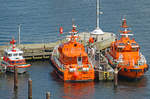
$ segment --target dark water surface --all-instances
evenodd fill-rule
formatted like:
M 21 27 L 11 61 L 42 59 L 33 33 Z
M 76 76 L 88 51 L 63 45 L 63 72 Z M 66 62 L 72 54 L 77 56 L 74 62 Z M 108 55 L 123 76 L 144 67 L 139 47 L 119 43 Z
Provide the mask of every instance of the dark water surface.
M 53 69 L 49 62 L 50 61 L 38 61 L 36 62 L 31 62 L 32 66 L 27 73 L 19 75 L 18 74 L 19 84 L 18 94 L 14 93 L 13 88 L 13 76 L 11 73 L 3 74 L 5 75 L 0 75 L 0 99 L 27 99 L 28 97 L 28 79 L 31 78 L 32 80 L 33 95 L 33 99 L 46 99 L 46 92 L 51 92 L 51 99 L 138 99 L 140 98 L 145 99 L 149 99 L 150 97 L 149 90 L 150 92 L 150 80 L 148 80 L 149 76 L 144 76 L 142 80 L 138 81 L 131 82 L 129 81 L 119 81 L 119 85 L 116 91 L 113 87 L 113 82 L 94 82 L 74 83 L 65 83 L 59 79 L 58 78 L 53 71 Z
M 5 44 L 13 37 L 17 38 L 17 31 L 18 33 L 17 25 L 22 23 L 21 32 L 21 43 L 43 43 L 51 42 L 57 40 L 58 36 L 59 35 L 57 31 L 58 25 L 63 25 L 65 33 L 71 29 L 72 22 L 72 18 L 78 26 L 80 32 L 85 31 L 92 31 L 95 27 L 96 22 L 95 17 L 96 8 L 95 6 L 96 0 L 0 0 L 0 44 Z M 113 89 L 113 82 L 99 82 L 77 83 L 65 83 L 59 80 L 55 75 L 51 66 L 48 61 L 41 61 L 37 62 L 32 62 L 32 66 L 27 74 L 19 75 L 19 89 L 17 94 L 14 93 L 13 88 L 13 74 L 8 74 L 0 75 L 0 99 L 27 99 L 27 81 L 30 77 L 33 81 L 33 99 L 45 99 L 45 93 L 49 90 L 51 93 L 51 98 L 54 99 L 141 99 L 150 99 L 150 76 L 149 72 L 146 73 L 142 80 L 134 82 L 124 81 L 119 81 L 119 85 L 117 90 Z M 142 53 L 144 54 L 149 64 L 150 56 L 150 42 L 149 44 L 150 36 L 150 1 L 148 0 L 101 0 L 101 10 L 105 13 L 100 16 L 100 25 L 103 31 L 118 33 L 120 26 L 121 22 L 121 18 L 125 15 L 132 30 L 136 41 L 140 44 Z

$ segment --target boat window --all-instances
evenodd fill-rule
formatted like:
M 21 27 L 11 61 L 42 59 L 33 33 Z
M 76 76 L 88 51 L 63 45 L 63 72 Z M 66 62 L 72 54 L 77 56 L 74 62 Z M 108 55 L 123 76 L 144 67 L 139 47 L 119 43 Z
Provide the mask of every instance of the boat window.
M 78 61 L 81 61 L 81 57 L 78 57 Z
M 13 56 L 11 55 L 13 54 L 8 54 L 9 57 Z
M 19 53 L 19 56 L 22 56 L 22 53 Z
M 16 63 L 19 63 L 19 61 L 16 61 Z
M 123 43 L 119 43 L 120 46 L 124 46 L 126 44 Z
M 122 48 L 117 48 L 117 51 L 120 52 L 122 51 Z
M 16 54 L 13 54 L 13 56 L 17 56 L 17 52 Z
M 78 57 L 77 60 L 79 66 L 82 65 L 82 57 Z
M 11 61 L 12 64 L 16 63 L 14 62 L 16 61 Z
M 133 46 L 137 45 L 137 43 L 131 43 L 132 47 Z
M 134 52 L 138 51 L 138 48 L 132 48 L 133 53 Z

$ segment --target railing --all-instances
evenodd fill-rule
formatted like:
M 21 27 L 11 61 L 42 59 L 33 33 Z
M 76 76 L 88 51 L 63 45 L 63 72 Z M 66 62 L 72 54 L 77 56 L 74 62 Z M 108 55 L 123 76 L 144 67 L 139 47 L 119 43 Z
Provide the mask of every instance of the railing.
M 144 56 L 143 57 L 142 53 L 140 53 L 140 60 L 138 62 L 138 66 L 141 65 L 142 65 L 146 64 L 146 60 Z
M 128 61 L 120 60 L 122 61 L 118 60 L 114 60 L 112 57 L 112 55 L 111 57 L 108 53 L 107 56 L 111 61 L 115 63 L 116 61 L 118 65 L 125 66 L 140 66 L 145 64 L 146 62 L 146 60 L 144 56 L 140 53 L 140 58 L 137 62 L 133 62 L 135 61 L 131 59 L 132 60 L 126 60 Z

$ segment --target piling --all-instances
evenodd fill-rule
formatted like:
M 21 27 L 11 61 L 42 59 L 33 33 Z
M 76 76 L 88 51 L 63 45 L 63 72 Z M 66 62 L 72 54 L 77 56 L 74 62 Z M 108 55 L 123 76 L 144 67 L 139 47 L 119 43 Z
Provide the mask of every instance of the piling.
M 14 90 L 16 91 L 18 88 L 18 71 L 17 73 L 18 69 L 17 71 L 17 66 L 14 66 Z
M 28 81 L 28 99 L 32 99 L 32 80 L 30 78 Z
M 50 99 L 50 92 L 47 92 L 46 95 L 46 99 Z
M 117 66 L 114 70 L 114 88 L 117 88 L 118 84 L 118 71 Z

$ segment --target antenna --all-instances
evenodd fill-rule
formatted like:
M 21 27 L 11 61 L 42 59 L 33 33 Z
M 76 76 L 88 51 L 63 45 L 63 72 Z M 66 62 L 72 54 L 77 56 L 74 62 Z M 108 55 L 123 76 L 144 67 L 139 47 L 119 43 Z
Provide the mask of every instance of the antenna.
M 75 24 L 75 21 L 72 17 L 72 25 Z
M 99 9 L 100 9 L 99 4 L 99 0 L 96 0 L 96 29 L 90 33 L 93 34 L 97 36 L 97 34 L 104 34 L 104 32 L 100 29 L 99 22 L 99 15 L 104 13 L 102 12 L 100 12 Z
M 99 28 L 99 24 L 100 20 L 99 15 L 104 13 L 103 12 L 99 11 L 100 7 L 100 1 L 98 0 L 96 2 L 96 28 Z
M 20 36 L 21 24 L 19 24 L 18 27 L 18 43 L 20 46 Z

